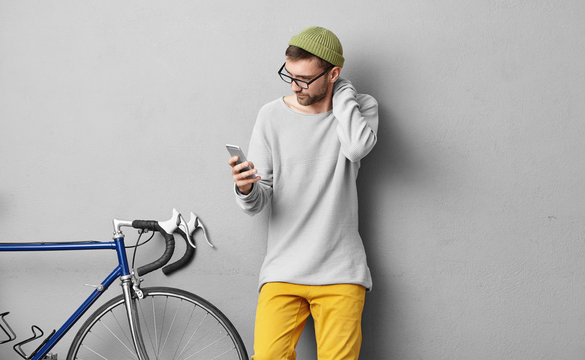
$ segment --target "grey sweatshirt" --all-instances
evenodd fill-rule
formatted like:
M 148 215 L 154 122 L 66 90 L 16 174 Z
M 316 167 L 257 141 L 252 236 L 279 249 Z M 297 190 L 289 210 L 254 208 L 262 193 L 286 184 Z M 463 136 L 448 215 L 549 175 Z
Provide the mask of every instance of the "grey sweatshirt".
M 356 183 L 361 159 L 370 152 L 377 140 L 378 116 L 378 104 L 371 95 L 357 94 L 355 89 L 349 81 L 341 79 L 334 84 L 333 111 L 320 114 L 301 114 L 289 108 L 281 98 L 266 104 L 259 112 L 249 145 L 248 159 L 253 162 L 262 180 L 255 184 L 248 195 L 240 194 L 236 186 L 236 201 L 247 214 L 254 215 L 270 204 L 267 252 L 260 272 L 259 289 L 265 282 L 284 282 L 308 285 L 323 285 L 344 283 L 358 284 L 370 289 L 372 282 L 361 237 L 358 231 L 358 201 Z

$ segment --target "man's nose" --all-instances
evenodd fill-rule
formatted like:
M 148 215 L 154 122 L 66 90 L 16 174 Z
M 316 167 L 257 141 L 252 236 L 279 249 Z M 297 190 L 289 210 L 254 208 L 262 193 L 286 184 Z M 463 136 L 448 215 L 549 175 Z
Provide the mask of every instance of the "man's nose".
M 298 92 L 302 90 L 302 88 L 294 81 L 291 82 L 291 87 L 294 92 Z

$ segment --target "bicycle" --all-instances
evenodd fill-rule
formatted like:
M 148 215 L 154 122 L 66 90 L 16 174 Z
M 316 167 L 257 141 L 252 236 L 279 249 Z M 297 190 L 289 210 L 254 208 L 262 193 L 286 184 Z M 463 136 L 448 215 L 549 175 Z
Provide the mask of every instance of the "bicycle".
M 140 360 L 155 359 L 198 359 L 239 360 L 248 359 L 246 349 L 238 332 L 226 316 L 210 302 L 192 293 L 179 289 L 167 287 L 156 287 L 140 288 L 140 277 L 160 268 L 167 275 L 187 265 L 193 257 L 196 248 L 194 237 L 196 230 L 202 229 L 208 243 L 212 248 L 200 219 L 192 213 L 188 223 L 177 210 L 173 209 L 173 216 L 167 221 L 113 219 L 114 232 L 113 241 L 105 242 L 90 241 L 80 242 L 0 243 L 0 252 L 27 251 L 46 251 L 115 250 L 119 264 L 90 295 L 58 330 L 53 330 L 49 335 L 29 356 L 22 347 L 44 336 L 42 330 L 33 324 L 32 329 L 33 336 L 14 345 L 14 350 L 23 358 L 29 360 L 57 360 L 57 355 L 49 352 L 117 278 L 121 281 L 122 293 L 106 302 L 91 314 L 79 329 L 73 340 L 67 355 L 67 360 L 82 359 L 136 359 Z M 165 241 L 165 251 L 159 259 L 134 270 L 135 249 L 151 240 L 156 233 L 160 233 Z M 0 314 L 1 344 L 15 341 L 16 336 L 7 321 L 5 313 Z M 173 234 L 179 234 L 187 243 L 185 254 L 177 261 L 167 265 L 174 253 L 175 241 Z M 135 246 L 126 246 L 121 227 L 139 228 L 140 234 Z M 134 248 L 131 268 L 129 267 L 126 248 Z M 141 235 L 147 232 L 153 232 L 149 239 L 140 243 Z

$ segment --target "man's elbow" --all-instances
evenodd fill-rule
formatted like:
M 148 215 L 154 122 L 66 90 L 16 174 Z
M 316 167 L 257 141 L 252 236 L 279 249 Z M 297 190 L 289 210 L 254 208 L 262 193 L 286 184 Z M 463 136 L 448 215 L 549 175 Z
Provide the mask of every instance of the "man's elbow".
M 365 144 L 352 144 L 346 147 L 344 154 L 347 159 L 352 162 L 358 162 L 366 156 L 368 155 L 375 145 L 377 141 L 376 135 L 373 132 L 372 135 Z

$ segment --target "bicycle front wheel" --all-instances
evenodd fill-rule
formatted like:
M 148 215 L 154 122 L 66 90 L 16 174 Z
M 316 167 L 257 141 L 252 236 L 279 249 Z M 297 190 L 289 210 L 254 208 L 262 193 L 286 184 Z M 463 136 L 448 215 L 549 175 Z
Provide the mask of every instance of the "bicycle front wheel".
M 195 360 L 199 359 L 212 360 L 241 360 L 248 359 L 244 344 L 231 322 L 213 305 L 195 294 L 179 289 L 159 287 L 143 288 L 144 298 L 137 301 L 140 327 L 145 346 L 150 360 L 159 359 Z M 90 316 L 75 336 L 67 357 L 68 360 L 80 359 L 87 360 L 97 359 L 102 360 L 110 360 L 138 359 L 132 340 L 123 296 L 119 295 L 106 303 Z

